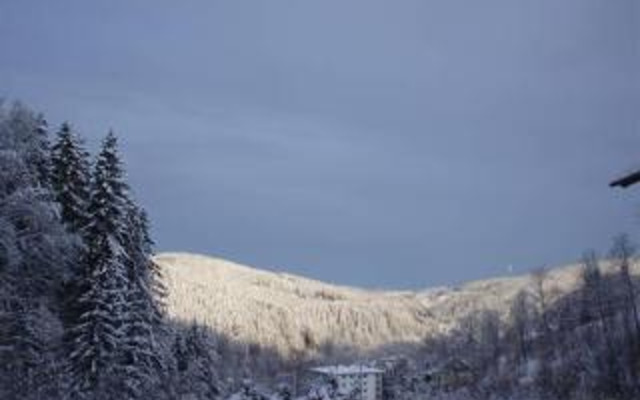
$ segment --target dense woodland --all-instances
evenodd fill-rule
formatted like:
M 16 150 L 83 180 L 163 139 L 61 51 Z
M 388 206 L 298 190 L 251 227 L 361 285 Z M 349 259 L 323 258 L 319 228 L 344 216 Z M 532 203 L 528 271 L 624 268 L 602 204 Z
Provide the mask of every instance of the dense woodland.
M 288 359 L 256 343 L 238 343 L 195 322 L 173 321 L 166 315 L 164 301 L 166 293 L 160 268 L 152 261 L 153 241 L 149 233 L 149 219 L 129 189 L 115 134 L 108 132 L 95 155 L 90 154 L 80 134 L 68 123 L 51 128 L 44 117 L 19 103 L 0 106 L 0 399 L 292 399 L 295 391 L 306 400 L 357 399 L 357 394 L 343 395 L 336 393 L 332 382 L 308 381 L 295 388 L 272 379 L 282 370 L 301 374 L 311 363 L 335 361 L 336 352 L 329 342 L 314 360 L 302 354 Z M 636 249 L 627 236 L 615 238 L 604 269 L 595 253 L 587 252 L 582 259 L 581 285 L 574 291 L 551 297 L 548 271 L 541 269 L 531 274 L 529 288 L 518 293 L 505 316 L 492 310 L 477 309 L 461 319 L 456 329 L 440 336 L 429 337 L 409 354 L 400 354 L 396 373 L 384 380 L 386 399 L 636 399 L 640 397 L 640 323 L 636 280 L 632 272 Z M 467 369 L 462 380 L 446 385 L 435 382 L 433 370 L 450 360 L 459 360 Z

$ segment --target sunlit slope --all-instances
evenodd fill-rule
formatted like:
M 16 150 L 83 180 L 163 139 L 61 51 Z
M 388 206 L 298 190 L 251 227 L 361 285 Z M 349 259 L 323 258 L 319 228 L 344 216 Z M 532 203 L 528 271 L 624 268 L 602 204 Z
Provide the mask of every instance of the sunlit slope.
M 276 347 L 285 354 L 293 350 L 312 351 L 326 342 L 366 349 L 399 342 L 415 343 L 430 335 L 448 331 L 460 317 L 481 308 L 494 309 L 506 316 L 511 301 L 518 291 L 531 285 L 530 276 L 511 277 L 474 282 L 455 288 L 441 288 L 422 291 L 375 291 L 334 285 L 293 275 L 256 269 L 216 258 L 182 253 L 167 253 L 156 256 L 156 261 L 162 266 L 169 292 L 168 305 L 170 315 L 180 320 L 201 322 L 237 340 Z M 575 286 L 578 274 L 575 266 L 552 270 L 547 284 L 551 299 L 565 293 Z

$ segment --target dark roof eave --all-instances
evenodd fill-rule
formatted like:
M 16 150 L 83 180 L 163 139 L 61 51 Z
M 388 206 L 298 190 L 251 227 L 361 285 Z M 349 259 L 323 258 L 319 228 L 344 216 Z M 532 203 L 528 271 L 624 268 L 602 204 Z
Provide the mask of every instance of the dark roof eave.
M 608 185 L 611 187 L 617 187 L 626 188 L 640 182 L 640 171 L 637 171 L 612 182 Z

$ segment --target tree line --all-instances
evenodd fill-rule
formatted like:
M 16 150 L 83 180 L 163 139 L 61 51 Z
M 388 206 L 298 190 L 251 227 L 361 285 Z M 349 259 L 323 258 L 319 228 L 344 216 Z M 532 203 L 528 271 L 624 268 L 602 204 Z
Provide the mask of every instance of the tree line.
M 413 373 L 420 385 L 409 391 L 405 386 L 396 391 L 395 399 L 418 399 L 426 392 L 433 396 L 454 393 L 459 399 L 573 399 L 588 400 L 611 399 L 637 399 L 640 395 L 640 317 L 638 310 L 637 277 L 632 272 L 636 259 L 636 248 L 627 234 L 615 237 L 605 260 L 592 251 L 586 251 L 573 275 L 576 287 L 568 292 L 558 288 L 554 272 L 544 268 L 535 269 L 530 275 L 528 285 L 516 293 L 507 310 L 484 309 L 480 306 L 461 319 L 456 329 L 445 335 L 427 339 L 423 351 L 423 368 L 416 368 Z M 425 382 L 425 366 L 447 359 L 463 360 L 474 378 L 459 387 L 435 387 Z

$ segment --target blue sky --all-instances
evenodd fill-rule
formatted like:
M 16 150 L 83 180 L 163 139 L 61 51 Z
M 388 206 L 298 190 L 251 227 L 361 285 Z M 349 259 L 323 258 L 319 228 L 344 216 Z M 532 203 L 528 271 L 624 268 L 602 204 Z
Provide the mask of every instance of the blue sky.
M 159 251 L 177 250 L 213 254 L 262 267 L 289 271 L 335 282 L 378 287 L 425 287 L 508 273 L 509 265 L 517 272 L 542 265 L 557 265 L 577 259 L 586 248 L 605 249 L 614 234 L 625 230 L 635 237 L 640 225 L 640 189 L 617 192 L 606 187 L 610 178 L 640 164 L 640 5 L 636 0 L 338 1 L 112 1 L 108 2 L 3 0 L 0 6 L 0 97 L 22 100 L 45 112 L 54 125 L 69 119 L 93 147 L 110 127 L 121 136 L 129 174 L 137 196 L 150 211 Z

